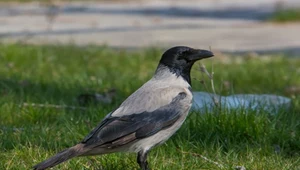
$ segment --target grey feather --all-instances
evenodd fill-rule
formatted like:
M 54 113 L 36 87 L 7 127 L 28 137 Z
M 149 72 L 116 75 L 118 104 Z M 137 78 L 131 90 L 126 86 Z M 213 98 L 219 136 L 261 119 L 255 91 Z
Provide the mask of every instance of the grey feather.
M 182 77 L 178 77 L 170 72 L 163 69 L 167 69 L 168 68 L 160 69 L 160 71 L 156 72 L 155 76 L 146 83 L 131 95 L 121 104 L 119 108 L 115 110 L 112 114 L 112 116 L 116 116 L 129 115 L 133 113 L 141 113 L 145 111 L 151 112 L 161 107 L 170 103 L 172 99 L 176 97 L 178 93 L 187 91 L 184 89 L 187 89 L 190 96 L 193 97 L 189 90 L 190 86 Z
M 130 115 L 126 115 L 119 117 L 114 117 L 112 116 L 107 118 L 86 137 L 82 142 L 87 148 L 103 147 L 108 148 L 113 148 L 121 146 L 133 141 L 137 139 L 145 138 L 154 134 L 161 130 L 170 126 L 181 116 L 180 101 L 184 99 L 188 95 L 182 91 L 173 99 L 171 103 L 151 112 L 133 113 Z

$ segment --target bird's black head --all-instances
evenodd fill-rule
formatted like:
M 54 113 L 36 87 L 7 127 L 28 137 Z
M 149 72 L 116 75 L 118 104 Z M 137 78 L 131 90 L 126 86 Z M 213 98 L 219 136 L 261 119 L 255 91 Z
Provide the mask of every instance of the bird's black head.
M 198 49 L 194 49 L 189 47 L 181 46 L 177 46 L 169 49 L 163 54 L 159 64 L 158 69 L 162 66 L 164 66 L 168 67 L 171 72 L 176 74 L 177 76 L 181 76 L 190 84 L 191 84 L 190 73 L 190 71 L 193 65 L 196 61 L 214 56 L 212 52 L 210 51 Z

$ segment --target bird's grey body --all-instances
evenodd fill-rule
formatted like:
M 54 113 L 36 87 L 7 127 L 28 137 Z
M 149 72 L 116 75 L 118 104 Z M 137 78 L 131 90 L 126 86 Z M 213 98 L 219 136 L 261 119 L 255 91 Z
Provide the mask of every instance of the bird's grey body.
M 207 53 L 195 59 L 195 54 L 200 55 L 198 51 L 188 47 L 176 47 L 167 51 L 162 58 L 153 77 L 147 82 L 127 98 L 120 106 L 105 117 L 102 121 L 83 141 L 78 144 L 35 166 L 34 169 L 45 169 L 56 165 L 73 157 L 79 156 L 98 155 L 116 152 L 134 152 L 138 153 L 138 163 L 143 170 L 148 169 L 147 160 L 147 153 L 153 147 L 163 143 L 171 137 L 181 126 L 186 118 L 191 107 L 193 98 L 190 83 L 190 69 L 195 61 L 204 58 L 210 57 L 214 54 L 204 51 Z M 175 54 L 186 52 L 190 58 L 184 58 L 185 62 L 180 59 L 179 63 L 170 62 L 174 56 L 169 56 L 168 51 L 176 57 Z
M 176 108 L 179 112 L 179 117 L 177 121 L 171 126 L 167 128 L 160 131 L 160 132 L 131 144 L 128 148 L 128 152 L 138 152 L 141 150 L 148 150 L 155 145 L 162 143 L 165 141 L 177 131 L 184 121 L 191 107 L 193 97 L 191 91 L 191 86 L 181 77 L 176 76 L 174 73 L 166 72 L 159 70 L 152 79 L 151 79 L 146 83 L 139 89 L 126 99 L 117 110 L 112 113 L 112 116 L 122 116 L 134 113 L 152 112 L 164 106 L 169 105 L 176 96 L 181 93 L 185 94 L 184 98 L 176 102 Z M 133 103 L 137 103 L 138 107 L 131 107 Z
M 162 143 L 165 141 L 177 131 L 184 121 L 188 113 L 192 103 L 192 99 L 191 86 L 181 77 L 176 76 L 174 73 L 163 71 L 168 68 L 161 68 L 164 70 L 157 70 L 155 76 L 147 82 L 136 91 L 132 94 L 121 104 L 119 108 L 112 112 L 106 119 L 110 117 L 120 117 L 128 115 L 132 115 L 133 113 L 138 114 L 142 117 L 145 112 L 151 113 L 159 109 L 164 106 L 168 106 L 176 96 L 181 93 L 186 95 L 181 100 L 176 101 L 175 110 L 178 110 L 178 114 L 179 118 L 172 126 L 168 127 L 153 135 L 137 140 L 128 143 L 122 146 L 115 148 L 101 148 L 103 147 L 96 148 L 84 154 L 87 155 L 93 155 L 124 151 L 125 152 L 138 152 L 142 150 L 147 151 L 154 146 Z M 94 131 L 90 134 L 91 138 L 95 137 Z M 168 112 L 172 110 L 166 110 Z M 176 113 L 170 112 L 171 114 Z
M 136 91 L 132 94 L 121 104 L 119 108 L 112 113 L 112 116 L 121 116 L 130 114 L 135 113 L 139 113 L 145 111 L 151 112 L 163 106 L 171 103 L 172 99 L 176 97 L 180 92 L 186 92 L 188 95 L 188 100 L 192 100 L 192 94 L 190 90 L 191 87 L 188 82 L 181 77 L 176 76 L 176 74 L 169 72 L 165 72 L 169 68 L 163 67 L 159 69 L 161 70 L 157 70 L 155 76 L 147 82 Z

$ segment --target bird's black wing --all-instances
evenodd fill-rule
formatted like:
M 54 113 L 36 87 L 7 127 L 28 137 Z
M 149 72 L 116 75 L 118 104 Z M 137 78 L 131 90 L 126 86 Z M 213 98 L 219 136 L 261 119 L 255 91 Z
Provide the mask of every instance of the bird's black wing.
M 120 117 L 107 116 L 82 142 L 85 146 L 90 147 L 99 147 L 112 148 L 120 146 L 128 143 L 137 139 L 144 138 L 152 135 L 156 133 L 161 130 L 170 126 L 179 119 L 182 111 L 178 105 L 180 100 L 186 97 L 186 93 L 181 92 L 173 99 L 171 103 L 151 112 L 147 112 L 137 113 L 129 115 L 125 115 Z

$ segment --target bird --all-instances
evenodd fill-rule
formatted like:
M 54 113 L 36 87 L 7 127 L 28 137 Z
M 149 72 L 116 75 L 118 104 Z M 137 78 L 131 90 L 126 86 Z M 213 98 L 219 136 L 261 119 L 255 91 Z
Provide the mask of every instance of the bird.
M 120 106 L 108 114 L 82 141 L 77 144 L 58 153 L 54 156 L 34 166 L 33 169 L 38 170 L 46 169 L 55 166 L 72 158 L 76 157 L 96 155 L 100 155 L 118 152 L 130 152 L 137 153 L 137 162 L 141 170 L 149 170 L 150 166 L 148 165 L 147 156 L 149 152 L 152 148 L 164 143 L 181 127 L 187 116 L 191 107 L 193 97 L 191 85 L 191 78 L 190 74 L 192 66 L 196 61 L 215 56 L 210 50 L 196 49 L 185 46 L 175 46 L 165 51 L 162 55 L 153 77 L 134 92 L 126 99 L 122 102 Z

